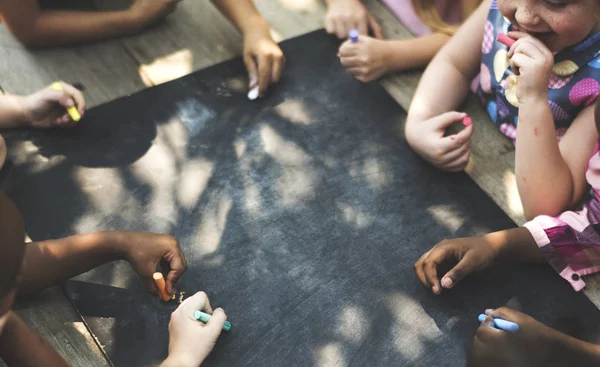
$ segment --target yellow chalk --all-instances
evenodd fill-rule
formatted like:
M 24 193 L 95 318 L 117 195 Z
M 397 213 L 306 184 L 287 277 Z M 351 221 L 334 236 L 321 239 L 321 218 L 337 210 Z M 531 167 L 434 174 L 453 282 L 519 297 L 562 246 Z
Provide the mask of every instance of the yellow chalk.
M 81 120 L 81 117 L 76 107 L 74 106 L 70 106 L 72 107 L 66 107 L 67 112 L 73 121 L 77 122 Z M 52 88 L 55 90 L 59 91 L 63 91 L 64 89 L 62 85 L 58 82 L 56 82 L 52 84 Z

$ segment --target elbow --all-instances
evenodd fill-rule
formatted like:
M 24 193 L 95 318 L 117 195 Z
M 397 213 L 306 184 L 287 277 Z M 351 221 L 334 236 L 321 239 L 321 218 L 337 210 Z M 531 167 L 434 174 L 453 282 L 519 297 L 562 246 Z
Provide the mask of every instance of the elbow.
M 35 32 L 15 32 L 14 35 L 17 40 L 28 49 L 37 49 L 42 48 L 46 46 L 42 39 L 35 34 Z

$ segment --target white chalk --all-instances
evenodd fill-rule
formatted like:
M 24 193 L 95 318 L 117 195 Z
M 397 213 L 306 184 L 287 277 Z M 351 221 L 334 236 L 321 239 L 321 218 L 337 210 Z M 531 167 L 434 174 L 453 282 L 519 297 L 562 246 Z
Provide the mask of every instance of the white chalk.
M 247 96 L 249 100 L 256 100 L 259 96 L 259 86 L 256 86 L 248 92 Z

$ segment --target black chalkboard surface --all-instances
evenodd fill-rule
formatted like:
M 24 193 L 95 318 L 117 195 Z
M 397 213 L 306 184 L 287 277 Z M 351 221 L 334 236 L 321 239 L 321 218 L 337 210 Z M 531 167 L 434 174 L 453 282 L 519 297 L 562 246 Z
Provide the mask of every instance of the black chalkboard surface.
M 485 308 L 517 302 L 522 310 L 549 324 L 566 317 L 575 320 L 587 340 L 597 340 L 598 311 L 582 294 L 578 294 L 547 266 L 517 266 L 497 268 L 471 276 L 455 289 L 436 298 L 418 283 L 411 266 L 422 253 L 444 238 L 477 234 L 515 226 L 466 174 L 445 174 L 430 167 L 411 151 L 397 132 L 406 114 L 378 83 L 360 84 L 343 69 L 336 56 L 337 44 L 321 30 L 281 43 L 288 62 L 282 81 L 263 99 L 252 102 L 245 97 L 245 68 L 238 58 L 92 109 L 78 128 L 67 131 L 16 132 L 7 136 L 14 164 L 6 190 L 23 212 L 30 236 L 35 240 L 106 229 L 149 230 L 177 235 L 190 266 L 178 289 L 191 293 L 205 289 L 213 305 L 224 307 L 233 326 L 231 331 L 222 335 L 206 366 L 463 366 L 466 349 L 478 324 L 477 317 Z M 113 263 L 101 267 L 66 283 L 66 292 L 116 366 L 141 366 L 166 357 L 169 313 L 177 304 L 162 304 L 149 295 L 126 263 Z

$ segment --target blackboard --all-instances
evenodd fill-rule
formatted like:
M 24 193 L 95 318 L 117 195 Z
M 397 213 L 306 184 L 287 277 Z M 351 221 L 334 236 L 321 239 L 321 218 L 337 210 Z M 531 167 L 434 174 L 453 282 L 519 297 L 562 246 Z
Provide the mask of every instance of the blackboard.
M 568 317 L 586 340 L 597 340 L 598 310 L 546 265 L 501 267 L 473 275 L 455 289 L 437 297 L 419 285 L 411 267 L 420 255 L 442 239 L 509 228 L 515 225 L 466 174 L 446 174 L 433 169 L 410 150 L 400 132 L 406 114 L 378 83 L 363 84 L 351 78 L 336 58 L 337 44 L 321 30 L 281 43 L 288 60 L 282 80 L 264 99 L 251 102 L 246 98 L 246 78 L 242 61 L 238 58 L 91 109 L 78 128 L 66 131 L 20 131 L 6 136 L 14 165 L 5 189 L 23 212 L 30 236 L 35 240 L 108 229 L 146 230 L 177 235 L 190 267 L 178 288 L 189 293 L 206 290 L 214 306 L 223 306 L 233 326 L 231 332 L 222 335 L 206 366 L 225 366 L 459 366 L 464 364 L 466 349 L 478 324 L 476 316 L 486 308 L 517 302 L 521 310 L 551 325 Z M 65 291 L 116 366 L 141 366 L 166 357 L 169 314 L 177 305 L 160 303 L 145 291 L 140 281 L 125 262 L 110 263 L 66 283 Z

